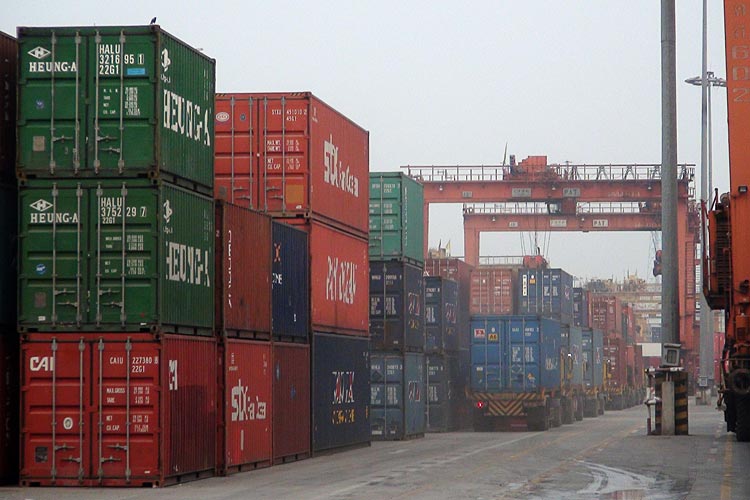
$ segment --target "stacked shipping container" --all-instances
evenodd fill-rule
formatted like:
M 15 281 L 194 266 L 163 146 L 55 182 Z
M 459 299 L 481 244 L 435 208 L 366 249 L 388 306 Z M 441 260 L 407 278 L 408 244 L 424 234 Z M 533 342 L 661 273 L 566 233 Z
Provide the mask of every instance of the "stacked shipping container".
M 16 110 L 17 43 L 15 38 L 0 32 L 0 484 L 15 482 L 18 474 L 18 378 L 19 341 L 16 332 L 16 274 L 17 188 L 14 183 L 14 168 L 16 145 L 15 122 Z
M 272 281 L 271 316 L 273 399 L 273 462 L 280 463 L 308 456 L 311 448 L 303 443 L 311 435 L 312 453 L 369 442 L 369 368 L 366 282 L 368 270 L 368 228 L 367 211 L 368 133 L 308 92 L 298 93 L 240 93 L 216 95 L 215 197 L 248 208 L 260 210 L 274 219 L 270 277 Z
M 369 173 L 370 200 L 369 205 L 370 308 L 369 313 L 371 336 L 371 434 L 374 439 L 405 439 L 423 435 L 425 431 L 425 299 L 423 245 L 423 190 L 420 184 L 400 173 Z M 441 322 L 440 333 L 444 333 Z
M 471 362 L 470 357 L 471 336 L 470 331 L 470 320 L 471 288 L 473 267 L 458 258 L 428 258 L 425 263 L 425 276 L 437 276 L 457 282 L 457 293 L 456 336 L 458 340 L 458 350 L 453 356 L 449 355 L 441 362 L 429 356 L 427 360 L 428 378 L 431 382 L 428 388 L 428 404 L 430 399 L 444 400 L 453 400 L 454 415 L 446 414 L 442 408 L 431 404 L 432 411 L 428 411 L 428 423 L 435 422 L 444 415 L 449 428 L 468 428 L 471 424 L 470 406 L 466 398 L 466 390 L 470 377 Z M 432 431 L 436 429 L 434 423 L 428 430 Z
M 216 469 L 217 375 L 219 356 L 214 330 L 214 211 L 212 193 L 214 61 L 153 25 L 143 27 L 19 28 L 17 170 L 20 181 L 19 274 L 19 324 L 23 337 L 21 481 L 25 484 L 56 485 L 159 485 L 212 475 Z

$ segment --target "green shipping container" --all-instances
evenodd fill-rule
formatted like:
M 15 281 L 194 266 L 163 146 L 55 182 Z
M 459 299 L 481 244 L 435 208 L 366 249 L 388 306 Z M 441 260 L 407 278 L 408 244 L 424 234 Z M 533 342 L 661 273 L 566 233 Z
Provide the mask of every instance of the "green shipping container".
M 18 170 L 21 177 L 68 178 L 72 176 L 101 178 L 147 176 L 165 180 L 212 194 L 213 181 L 215 61 L 153 25 L 142 27 L 18 28 L 19 49 Z
M 419 263 L 424 263 L 424 217 L 423 213 L 424 199 L 423 186 L 411 178 L 399 172 L 370 172 L 369 234 L 369 257 L 374 260 L 403 260 Z
M 19 325 L 22 331 L 157 331 L 192 334 L 212 334 L 214 312 L 214 206 L 211 198 L 169 184 L 140 179 L 120 181 L 76 180 L 54 181 L 44 180 L 28 181 L 20 190 L 19 265 Z
M 16 237 L 17 227 L 17 190 L 16 186 L 0 184 L 0 327 L 15 327 L 16 321 L 16 269 L 17 265 L 16 254 L 17 241 Z

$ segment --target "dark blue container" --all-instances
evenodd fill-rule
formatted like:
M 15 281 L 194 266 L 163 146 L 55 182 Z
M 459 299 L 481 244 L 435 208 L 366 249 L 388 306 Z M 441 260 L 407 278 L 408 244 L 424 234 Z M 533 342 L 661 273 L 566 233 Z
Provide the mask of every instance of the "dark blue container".
M 567 384 L 572 386 L 581 387 L 583 383 L 583 348 L 582 343 L 583 329 L 580 327 L 563 325 L 561 330 L 565 332 L 562 349 L 562 356 L 564 371 L 564 378 L 567 382 Z
M 603 383 L 603 331 L 587 328 L 582 330 L 582 364 L 583 384 L 588 389 L 602 387 Z
M 397 440 L 422 435 L 425 431 L 426 388 L 425 379 L 425 358 L 423 353 L 391 353 L 371 352 L 371 437 L 376 440 Z
M 313 337 L 312 350 L 312 447 L 314 452 L 369 443 L 370 439 L 370 387 L 369 372 L 370 368 L 368 339 L 348 336 L 326 334 L 316 332 Z
M 0 185 L 0 326 L 16 328 L 17 280 L 17 239 L 16 235 L 18 223 L 17 214 L 17 187 L 10 185 Z
M 524 315 L 537 315 L 559 319 L 563 324 L 571 324 L 573 317 L 573 276 L 560 269 L 519 269 L 517 283 L 517 314 Z
M 425 277 L 425 319 L 426 341 L 425 352 L 432 353 L 455 352 L 459 347 L 459 341 L 457 331 L 458 299 L 458 284 L 454 281 L 439 277 Z
M 284 224 L 273 222 L 272 234 L 272 332 L 275 339 L 300 342 L 307 342 L 309 338 L 309 314 L 310 308 L 309 263 L 308 236 L 305 232 Z
M 580 288 L 573 288 L 573 325 L 576 326 L 587 328 L 591 327 L 589 309 L 590 309 L 589 298 L 590 296 L 587 290 Z
M 560 364 L 562 340 L 561 325 L 559 321 L 539 316 L 488 316 L 472 318 L 472 342 L 471 359 L 472 363 L 471 386 L 472 390 L 482 392 L 534 392 L 544 389 L 555 389 L 560 387 L 563 375 Z
M 427 432 L 444 432 L 458 429 L 458 416 L 460 400 L 463 396 L 463 392 L 459 393 L 459 387 L 463 385 L 460 380 L 460 373 L 457 356 L 442 354 L 426 355 L 427 413 Z
M 384 351 L 406 351 L 423 352 L 425 346 L 423 269 L 407 263 L 394 261 L 370 261 L 370 335 L 372 349 Z

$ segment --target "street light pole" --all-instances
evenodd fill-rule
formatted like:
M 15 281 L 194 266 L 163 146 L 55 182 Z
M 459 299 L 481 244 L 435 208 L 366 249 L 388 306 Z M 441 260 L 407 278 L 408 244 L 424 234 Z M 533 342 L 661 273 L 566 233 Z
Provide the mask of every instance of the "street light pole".
M 711 97 L 710 86 L 726 86 L 726 81 L 720 78 L 715 77 L 713 72 L 708 71 L 706 67 L 706 5 L 704 0 L 704 45 L 702 77 L 695 77 L 685 80 L 689 84 L 702 87 L 702 115 L 701 138 L 701 201 L 711 207 L 713 186 L 712 179 L 712 143 L 711 132 L 712 128 L 711 111 Z M 700 401 L 704 404 L 710 404 L 710 393 L 709 388 L 713 386 L 713 323 L 711 313 L 705 297 L 702 292 L 703 286 L 703 272 L 700 276 L 701 291 L 699 295 L 700 299 L 700 386 L 701 394 Z M 705 236 L 702 231 L 700 242 L 702 246 L 706 245 Z

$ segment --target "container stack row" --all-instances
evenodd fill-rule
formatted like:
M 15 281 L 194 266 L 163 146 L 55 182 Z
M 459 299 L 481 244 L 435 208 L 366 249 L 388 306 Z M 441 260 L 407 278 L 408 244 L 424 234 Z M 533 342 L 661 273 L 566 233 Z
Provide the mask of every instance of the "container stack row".
M 372 438 L 376 440 L 408 439 L 423 436 L 426 429 L 426 364 L 425 295 L 423 241 L 423 190 L 420 184 L 400 173 L 386 172 L 371 172 L 369 178 L 370 197 L 369 208 L 369 256 L 370 260 L 369 281 L 370 306 L 369 311 L 371 365 L 371 408 L 370 425 Z
M 308 93 L 251 95 L 214 94 L 215 62 L 154 25 L 145 27 L 19 28 L 18 37 L 1 36 L 0 148 L 0 329 L 0 480 L 40 486 L 159 486 L 297 460 L 319 452 L 370 443 L 370 369 L 367 303 L 368 253 L 368 133 Z
M 274 415 L 274 450 L 288 448 L 290 452 L 274 453 L 274 462 L 285 461 L 303 456 L 294 443 L 294 432 L 301 436 L 306 432 L 298 420 L 306 415 L 312 454 L 370 443 L 369 423 L 370 403 L 367 299 L 368 259 L 368 205 L 369 133 L 310 93 L 236 93 L 216 95 L 215 125 L 216 139 L 214 196 L 222 203 L 263 214 L 273 220 L 274 243 L 270 251 L 271 273 L 264 273 L 273 283 L 273 314 L 272 321 L 274 360 L 272 375 L 278 381 L 284 361 L 289 373 L 308 371 L 306 384 L 289 381 L 274 388 L 274 401 L 286 400 L 288 405 L 300 404 L 299 410 L 287 405 Z M 276 296 L 279 286 L 309 297 L 309 308 L 305 317 L 297 315 L 290 303 Z M 290 239 L 306 237 L 305 252 L 293 250 Z M 253 271 L 251 265 L 240 265 L 234 268 L 237 277 Z M 252 233 L 242 235 L 247 239 L 240 248 L 250 248 L 255 237 Z M 285 275 L 276 269 L 284 261 L 289 267 Z
M 21 419 L 20 480 L 24 485 L 158 485 L 212 475 L 216 471 L 219 350 L 214 321 L 215 267 L 212 130 L 215 61 L 154 26 L 140 27 L 18 28 L 16 162 L 18 193 L 17 325 L 21 343 L 20 398 Z
M 591 326 L 604 331 L 604 356 L 606 404 L 607 409 L 618 410 L 630 407 L 640 403 L 645 397 L 646 385 L 642 347 L 636 343 L 636 330 L 633 305 L 625 302 L 615 295 L 585 292 L 589 294 Z

